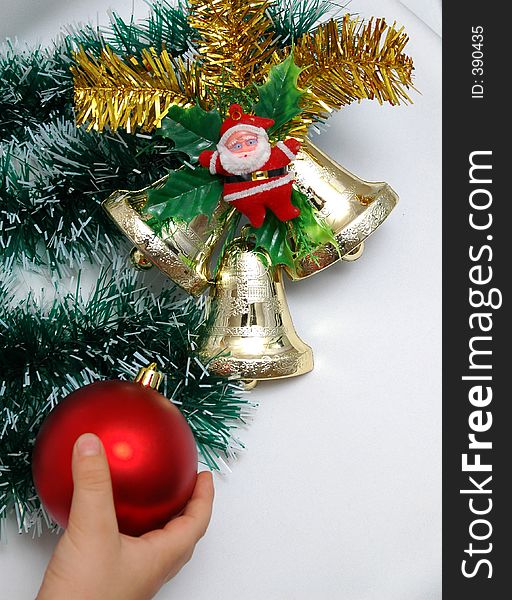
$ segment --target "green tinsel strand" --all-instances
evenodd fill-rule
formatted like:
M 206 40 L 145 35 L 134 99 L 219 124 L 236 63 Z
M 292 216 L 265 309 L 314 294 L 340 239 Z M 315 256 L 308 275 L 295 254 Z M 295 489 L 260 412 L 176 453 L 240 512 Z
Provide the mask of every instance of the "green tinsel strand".
M 112 192 L 119 189 L 139 189 L 157 180 L 179 164 L 161 139 L 121 132 L 100 134 L 76 128 L 72 121 L 59 118 L 50 123 L 30 130 L 24 143 L 11 142 L 0 147 L 0 180 L 2 192 L 2 209 L 0 213 L 0 248 L 5 261 L 24 265 L 44 263 L 57 270 L 61 264 L 69 267 L 86 259 L 100 261 L 102 255 L 111 253 L 120 236 L 99 204 Z
M 73 390 L 100 379 L 131 379 L 141 365 L 155 359 L 166 376 L 162 393 L 175 403 L 187 419 L 193 431 L 204 462 L 214 469 L 220 468 L 244 446 L 235 435 L 253 407 L 235 382 L 209 373 L 195 352 L 195 339 L 202 322 L 202 312 L 192 299 L 184 299 L 171 288 L 165 289 L 156 296 L 137 280 L 141 277 L 129 272 L 114 276 L 105 270 L 99 275 L 97 284 L 88 298 L 82 301 L 80 275 L 74 292 L 63 293 L 57 284 L 56 298 L 45 303 L 31 297 L 18 304 L 9 300 L 9 285 L 0 283 L 0 362 L 2 369 L 0 376 L 0 525 L 12 508 L 16 511 L 20 530 L 27 530 L 34 525 L 40 530 L 46 518 L 33 488 L 30 461 L 34 440 L 41 422 L 52 407 Z M 111 269 L 115 273 L 122 267 L 116 263 Z
M 280 46 L 290 45 L 303 35 L 313 30 L 319 23 L 327 18 L 337 18 L 347 5 L 341 5 L 332 0 L 279 0 L 270 5 L 269 12 L 273 22 L 274 30 L 278 37 Z
M 38 232 L 34 229 L 27 230 L 29 235 L 19 235 L 20 229 L 23 230 L 31 219 L 32 205 L 30 198 L 30 192 L 24 187 L 24 182 L 30 179 L 30 167 L 26 158 L 18 160 L 11 153 L 10 148 L 0 147 L 0 188 L 1 192 L 0 229 L 0 256 L 2 260 L 2 268 L 3 272 L 10 270 L 14 262 L 19 260 L 25 268 L 29 268 L 34 261 L 33 257 L 37 254 Z M 20 239 L 23 239 L 23 249 L 20 248 Z
M 69 56 L 80 47 L 97 55 L 107 45 L 120 55 L 141 58 L 142 50 L 153 46 L 159 53 L 165 48 L 172 56 L 180 56 L 190 49 L 193 32 L 187 22 L 188 12 L 187 3 L 180 0 L 176 5 L 172 5 L 166 0 L 158 0 L 149 3 L 150 12 L 147 18 L 137 22 L 132 18 L 126 22 L 121 16 L 114 12 L 109 13 L 110 21 L 109 25 L 104 27 L 96 27 L 89 24 L 67 27 L 65 35 L 61 43 L 66 49 Z
M 151 10 L 149 16 L 140 22 L 135 22 L 132 17 L 128 23 L 113 11 L 110 16 L 110 27 L 102 30 L 107 43 L 117 52 L 123 55 L 129 55 L 140 56 L 143 48 L 153 47 L 159 52 L 165 49 L 174 56 L 180 56 L 190 49 L 194 33 L 193 29 L 188 25 L 188 6 L 186 0 L 180 0 L 172 5 L 166 0 L 158 0 L 149 4 Z
M 23 137 L 26 128 L 49 120 L 56 114 L 61 114 L 72 100 L 72 79 L 69 69 L 72 61 L 70 56 L 63 55 L 60 48 L 46 49 L 38 47 L 33 49 L 20 47 L 10 40 L 0 46 L 0 139 L 8 139 L 14 136 Z

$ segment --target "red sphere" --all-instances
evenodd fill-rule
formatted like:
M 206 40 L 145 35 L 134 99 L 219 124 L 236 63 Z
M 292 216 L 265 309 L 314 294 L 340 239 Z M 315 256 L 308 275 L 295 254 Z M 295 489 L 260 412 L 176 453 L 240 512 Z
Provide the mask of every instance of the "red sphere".
M 36 440 L 32 461 L 33 478 L 38 494 L 49 513 L 63 528 L 67 525 L 73 490 L 71 459 L 74 443 L 81 434 L 88 432 L 97 434 L 104 445 L 111 473 L 115 505 L 120 532 L 136 536 L 151 530 L 161 528 L 184 508 L 193 491 L 197 475 L 197 449 L 191 429 L 180 411 L 167 399 L 155 390 L 132 382 L 116 381 L 105 381 L 90 384 L 70 394 L 51 412 L 42 425 Z

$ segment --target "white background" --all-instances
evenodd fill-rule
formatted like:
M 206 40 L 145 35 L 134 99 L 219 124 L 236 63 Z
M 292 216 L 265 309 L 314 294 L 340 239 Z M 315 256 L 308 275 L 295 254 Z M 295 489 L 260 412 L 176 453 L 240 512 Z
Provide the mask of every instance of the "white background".
M 368 240 L 364 256 L 354 263 L 339 264 L 308 280 L 286 286 L 297 333 L 315 349 L 315 372 L 300 378 L 259 385 L 251 397 L 261 405 L 243 437 L 248 449 L 227 476 L 217 477 L 215 509 L 211 527 L 189 564 L 157 597 L 172 600 L 433 600 L 441 598 L 441 310 L 441 80 L 440 1 L 418 3 L 414 0 L 354 0 L 349 9 L 365 17 L 381 16 L 404 25 L 412 38 L 407 50 L 415 58 L 417 93 L 413 93 L 414 105 L 396 108 L 366 102 L 348 107 L 330 119 L 330 128 L 313 140 L 348 169 L 368 180 L 387 180 L 398 193 L 401 201 L 384 226 Z M 66 23 L 88 20 L 104 23 L 109 6 L 128 17 L 132 3 L 121 0 L 2 0 L 1 40 L 7 35 L 29 41 L 48 41 Z M 37 541 L 16 534 L 13 519 L 6 544 L 0 546 L 0 600 L 33 598 L 56 538 L 48 535 Z M 147 10 L 142 0 L 135 1 L 135 14 L 142 17 Z M 412 12 L 416 8 L 424 22 Z

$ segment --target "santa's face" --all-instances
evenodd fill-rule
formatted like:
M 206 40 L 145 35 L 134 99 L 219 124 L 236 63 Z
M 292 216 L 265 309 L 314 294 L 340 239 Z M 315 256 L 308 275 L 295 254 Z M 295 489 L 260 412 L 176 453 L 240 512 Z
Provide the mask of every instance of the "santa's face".
M 253 132 L 245 130 L 240 130 L 229 136 L 226 141 L 226 146 L 229 151 L 237 155 L 246 157 L 253 151 L 257 150 L 258 144 L 258 136 Z
M 235 175 L 251 173 L 259 169 L 268 161 L 271 151 L 271 147 L 265 130 L 258 127 L 244 125 L 240 125 L 232 129 L 222 138 L 217 147 L 221 164 L 226 171 Z

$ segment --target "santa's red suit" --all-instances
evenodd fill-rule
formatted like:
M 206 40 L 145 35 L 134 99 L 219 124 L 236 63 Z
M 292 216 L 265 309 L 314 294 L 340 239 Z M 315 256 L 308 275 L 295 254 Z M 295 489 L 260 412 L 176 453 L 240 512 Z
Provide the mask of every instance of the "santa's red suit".
M 224 177 L 223 198 L 246 216 L 254 227 L 260 227 L 264 222 L 267 209 L 271 210 L 279 220 L 286 221 L 295 218 L 300 214 L 300 210 L 291 203 L 291 197 L 293 178 L 287 167 L 294 159 L 300 148 L 300 142 L 294 139 L 279 142 L 271 147 L 265 130 L 273 125 L 273 120 L 242 113 L 242 108 L 235 104 L 230 107 L 229 116 L 224 122 L 220 130 L 221 137 L 216 151 L 203 151 L 198 159 L 201 165 L 208 168 L 212 174 L 218 174 Z M 235 153 L 225 144 L 235 137 L 237 132 L 242 136 L 255 138 L 248 143 L 254 144 L 255 149 L 249 148 L 244 155 L 243 149 Z M 241 147 L 244 143 L 236 145 Z

